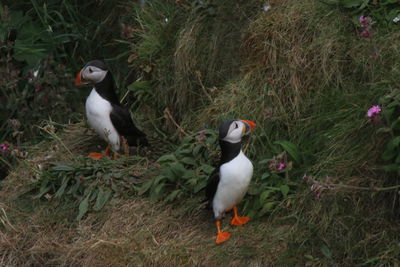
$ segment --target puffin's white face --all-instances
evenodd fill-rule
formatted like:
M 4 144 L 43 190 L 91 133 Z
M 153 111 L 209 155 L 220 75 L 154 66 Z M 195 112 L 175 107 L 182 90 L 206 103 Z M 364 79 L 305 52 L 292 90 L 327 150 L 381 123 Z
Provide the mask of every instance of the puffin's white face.
M 98 83 L 102 81 L 108 72 L 105 70 L 103 70 L 94 66 L 87 66 L 82 70 L 81 74 L 81 78 L 82 82 L 94 83 Z
M 76 76 L 75 83 L 77 85 L 95 84 L 100 83 L 104 79 L 108 72 L 107 68 L 103 62 L 99 60 L 95 60 L 88 62 Z
M 250 131 L 252 131 L 256 124 L 250 121 L 244 120 L 235 120 L 230 123 L 230 124 L 225 136 L 220 139 L 231 143 L 236 143 L 240 142 L 242 137 L 247 133 Z M 228 127 L 227 126 L 226 124 L 224 128 Z M 223 130 L 226 131 L 226 130 L 227 129 Z

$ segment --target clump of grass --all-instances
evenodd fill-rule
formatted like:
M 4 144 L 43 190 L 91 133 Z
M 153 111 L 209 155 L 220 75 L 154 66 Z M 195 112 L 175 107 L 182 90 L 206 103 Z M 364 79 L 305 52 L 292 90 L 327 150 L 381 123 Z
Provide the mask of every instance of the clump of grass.
M 259 8 L 259 1 L 249 1 L 244 4 L 233 4 L 229 1 L 219 0 L 212 3 L 206 2 L 198 3 L 199 7 L 195 4 L 190 2 L 185 2 L 179 5 L 163 1 L 155 1 L 146 5 L 137 14 L 136 19 L 141 29 L 140 38 L 134 48 L 138 56 L 138 64 L 144 65 L 144 72 L 151 72 L 150 78 L 154 81 L 155 99 L 158 109 L 169 108 L 179 121 L 188 110 L 199 107 L 208 103 L 209 88 L 222 86 L 228 80 L 238 74 L 239 58 L 239 52 L 241 33 L 240 29 Z

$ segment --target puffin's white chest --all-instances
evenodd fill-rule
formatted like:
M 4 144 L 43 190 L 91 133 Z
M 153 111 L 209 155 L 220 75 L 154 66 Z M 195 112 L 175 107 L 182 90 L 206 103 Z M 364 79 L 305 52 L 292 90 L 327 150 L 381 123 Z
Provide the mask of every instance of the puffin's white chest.
M 213 206 L 214 214 L 217 219 L 220 219 L 225 211 L 227 211 L 231 209 L 242 200 L 247 191 L 253 172 L 253 166 L 250 160 L 241 151 L 236 158 L 224 164 L 220 168 L 220 179 L 216 193 L 213 200 Z
M 89 96 L 86 101 L 86 114 L 89 125 L 105 140 L 110 143 L 115 151 L 118 151 L 120 146 L 120 137 L 118 133 L 112 123 L 110 118 L 110 114 L 112 110 L 112 107 L 110 103 L 99 95 L 94 88 L 93 88 Z

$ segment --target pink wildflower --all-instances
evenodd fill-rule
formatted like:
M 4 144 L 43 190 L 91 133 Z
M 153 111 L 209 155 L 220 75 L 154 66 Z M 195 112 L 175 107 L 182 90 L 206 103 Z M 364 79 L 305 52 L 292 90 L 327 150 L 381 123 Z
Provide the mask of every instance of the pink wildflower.
M 286 168 L 286 164 L 282 162 L 280 162 L 276 168 L 276 170 L 282 170 Z
M 359 22 L 362 24 L 369 24 L 370 22 L 370 18 L 364 16 L 360 16 L 359 18 Z
M 379 114 L 382 110 L 380 106 L 378 105 L 374 106 L 373 106 L 368 110 L 367 115 L 370 118 L 372 118 Z
M 370 34 L 369 30 L 365 29 L 366 30 L 363 30 L 360 34 L 361 37 L 365 38 L 369 38 L 371 34 Z
M 5 152 L 6 151 L 8 150 L 8 146 L 7 145 L 3 143 L 4 144 L 0 144 L 0 149 Z

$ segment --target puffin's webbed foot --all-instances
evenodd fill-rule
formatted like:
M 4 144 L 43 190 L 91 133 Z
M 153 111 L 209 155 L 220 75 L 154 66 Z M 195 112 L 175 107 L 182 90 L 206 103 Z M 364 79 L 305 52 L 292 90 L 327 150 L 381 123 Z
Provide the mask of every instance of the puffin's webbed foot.
M 108 145 L 105 151 L 105 154 L 100 153 L 96 152 L 89 153 L 88 156 L 93 158 L 96 159 L 100 159 L 106 157 L 110 157 L 110 150 L 111 150 L 109 145 Z
M 220 223 L 222 223 L 218 220 L 216 221 L 217 229 L 218 233 L 217 234 L 216 241 L 214 241 L 218 244 L 225 242 L 230 238 L 231 233 L 229 232 L 222 232 L 220 228 Z
M 239 217 L 237 213 L 237 209 L 235 205 L 233 209 L 234 215 L 234 216 L 231 221 L 231 225 L 240 226 L 246 224 L 250 219 L 250 217 Z
M 104 157 L 106 157 L 102 154 L 97 152 L 92 152 L 88 154 L 88 156 L 93 158 L 96 159 L 100 159 Z

